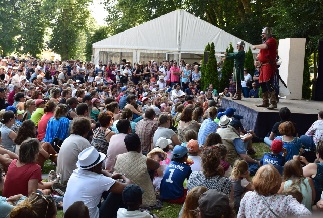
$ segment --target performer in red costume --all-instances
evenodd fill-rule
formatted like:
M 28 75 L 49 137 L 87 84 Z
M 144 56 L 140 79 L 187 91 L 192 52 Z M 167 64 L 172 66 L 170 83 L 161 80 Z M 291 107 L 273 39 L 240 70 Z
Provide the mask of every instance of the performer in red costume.
M 257 58 L 261 65 L 260 72 L 259 82 L 262 89 L 263 96 L 263 103 L 260 105 L 256 105 L 259 107 L 266 107 L 271 110 L 277 108 L 277 100 L 276 94 L 274 88 L 273 79 L 277 69 L 276 61 L 277 51 L 277 43 L 276 39 L 272 37 L 272 31 L 270 27 L 265 27 L 262 31 L 263 44 L 255 45 L 253 46 L 253 50 L 260 49 L 260 51 Z M 268 103 L 270 98 L 270 104 Z

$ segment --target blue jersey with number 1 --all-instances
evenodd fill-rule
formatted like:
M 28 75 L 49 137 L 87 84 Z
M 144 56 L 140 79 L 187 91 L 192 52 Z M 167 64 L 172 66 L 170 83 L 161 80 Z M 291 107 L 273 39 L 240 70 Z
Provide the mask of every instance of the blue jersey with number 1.
M 161 199 L 170 200 L 174 200 L 183 197 L 184 193 L 184 189 L 183 184 L 185 179 L 188 179 L 191 173 L 192 172 L 191 167 L 184 163 L 180 163 L 173 161 L 171 161 L 169 165 L 167 167 L 164 173 L 163 179 L 162 179 L 160 187 L 160 195 Z

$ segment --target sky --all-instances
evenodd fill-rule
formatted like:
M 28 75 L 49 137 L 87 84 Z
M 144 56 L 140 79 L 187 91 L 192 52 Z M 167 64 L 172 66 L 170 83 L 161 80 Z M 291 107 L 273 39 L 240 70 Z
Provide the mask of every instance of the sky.
M 103 26 L 107 24 L 106 23 L 104 20 L 107 15 L 107 11 L 104 9 L 104 5 L 103 4 L 104 0 L 94 0 L 92 1 L 94 2 L 89 5 L 89 9 L 91 13 L 91 14 L 94 18 L 99 26 Z

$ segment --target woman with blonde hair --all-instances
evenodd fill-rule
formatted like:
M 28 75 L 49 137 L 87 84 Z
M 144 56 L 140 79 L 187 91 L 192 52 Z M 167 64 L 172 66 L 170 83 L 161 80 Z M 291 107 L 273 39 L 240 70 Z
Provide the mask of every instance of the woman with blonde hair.
M 251 192 L 247 192 L 242 199 L 240 203 L 239 211 L 237 216 L 238 218 L 251 217 L 289 217 L 310 216 L 311 212 L 303 205 L 291 196 L 281 195 L 277 193 L 280 188 L 282 180 L 280 175 L 277 169 L 271 164 L 267 164 L 259 168 L 255 176 L 252 180 L 255 190 Z
M 291 160 L 287 162 L 286 162 L 284 166 L 284 170 L 283 177 L 284 175 L 284 180 L 281 185 L 281 187 L 278 193 L 282 193 L 283 191 L 288 189 L 294 187 L 300 191 L 303 197 L 301 202 L 308 210 L 312 211 L 312 206 L 314 202 L 315 198 L 315 190 L 313 180 L 309 177 L 305 178 L 303 174 L 303 171 L 301 163 L 299 160 Z
M 36 107 L 35 100 L 31 99 L 30 99 L 26 101 L 25 104 L 25 113 L 23 117 L 23 120 L 22 121 L 28 120 L 30 119 L 32 114 L 36 109 Z
M 49 196 L 45 196 L 41 194 L 37 193 L 32 193 L 31 195 L 16 206 L 13 208 L 9 216 L 11 218 L 23 218 L 27 217 L 32 218 L 55 218 L 57 213 L 57 210 L 55 201 Z
M 53 143 L 53 139 L 54 140 L 58 139 L 62 141 L 66 139 L 68 137 L 69 133 L 69 126 L 70 122 L 68 118 L 66 117 L 68 112 L 68 107 L 64 104 L 58 104 L 54 114 L 54 117 L 50 118 L 47 125 L 44 141 L 49 143 Z
M 208 190 L 206 187 L 202 186 L 199 186 L 195 187 L 187 194 L 184 206 L 183 207 L 183 212 L 181 218 L 198 218 L 198 214 L 196 210 L 198 207 L 198 201 L 201 195 Z

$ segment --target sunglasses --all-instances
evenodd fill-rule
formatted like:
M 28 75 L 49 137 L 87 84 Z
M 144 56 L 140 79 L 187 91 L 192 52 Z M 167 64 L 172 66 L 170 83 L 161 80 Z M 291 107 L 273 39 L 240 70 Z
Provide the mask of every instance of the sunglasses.
M 161 153 L 158 153 L 158 157 L 162 160 L 165 160 L 164 154 L 163 156 Z

